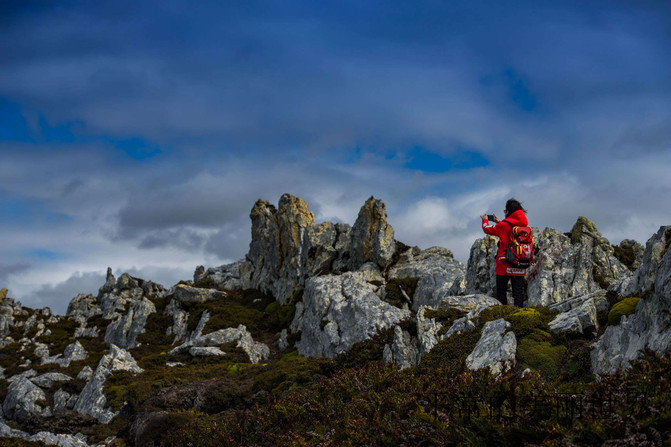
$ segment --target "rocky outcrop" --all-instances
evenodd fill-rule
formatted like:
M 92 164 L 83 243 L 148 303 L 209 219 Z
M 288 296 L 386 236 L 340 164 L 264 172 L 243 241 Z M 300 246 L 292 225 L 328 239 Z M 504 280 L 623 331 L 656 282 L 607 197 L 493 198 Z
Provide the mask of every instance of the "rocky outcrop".
M 465 287 L 464 278 L 466 269 L 462 263 L 454 259 L 452 252 L 446 248 L 434 247 L 424 250 L 414 247 L 406 250 L 400 255 L 397 263 L 389 269 L 388 275 L 389 279 L 398 278 L 418 278 L 417 288 L 412 299 L 412 308 L 417 311 L 421 306 L 437 306 L 444 296 L 463 294 Z
M 386 207 L 381 200 L 370 197 L 360 210 L 356 221 L 351 231 L 350 258 L 349 263 L 352 270 L 367 262 L 373 262 L 383 269 L 387 267 L 391 262 L 395 249 L 394 230 L 387 222 Z
M 514 365 L 517 343 L 515 335 L 512 331 L 505 333 L 510 326 L 508 322 L 503 319 L 500 319 L 488 322 L 483 327 L 481 336 L 472 353 L 467 357 L 466 362 L 467 367 L 472 370 L 476 370 L 484 368 L 489 368 L 492 374 L 497 376 Z
M 614 247 L 616 257 L 626 266 L 632 271 L 636 271 L 640 266 L 643 260 L 645 249 L 641 244 L 634 240 L 630 239 L 623 239 L 618 246 Z
M 46 416 L 51 415 L 51 411 L 46 402 L 46 395 L 43 390 L 26 377 L 22 377 L 15 380 L 11 381 L 2 407 L 5 419 L 22 422 L 29 418 L 36 416 Z
M 498 248 L 498 238 L 488 235 L 483 238 L 477 239 L 471 247 L 467 266 L 466 279 L 466 289 L 468 293 L 478 293 L 493 296 L 495 295 L 496 279 L 495 271 L 496 255 Z
M 231 264 L 206 269 L 202 266 L 197 267 L 194 273 L 194 285 L 204 280 L 209 280 L 213 286 L 219 287 L 229 290 L 238 290 L 242 288 L 240 273 L 240 268 L 245 263 L 244 259 Z
M 617 370 L 629 368 L 631 361 L 639 357 L 643 349 L 648 348 L 659 353 L 671 352 L 671 249 L 671 226 L 662 226 L 647 242 L 642 264 L 633 276 L 625 279 L 613 289 L 620 291 L 621 296 L 636 295 L 642 297 L 634 313 L 623 317 L 618 325 L 608 327 L 602 336 L 594 345 L 591 357 L 593 373 L 611 373 Z
M 117 413 L 105 408 L 107 400 L 103 392 L 104 383 L 110 373 L 117 371 L 129 371 L 135 373 L 139 373 L 143 371 L 137 364 L 130 353 L 114 345 L 110 345 L 110 352 L 104 355 L 101 359 L 95 371 L 80 394 L 74 407 L 75 411 L 95 417 L 100 423 L 109 423 Z
M 286 193 L 281 197 L 277 208 L 265 201 L 257 201 L 250 214 L 252 222 L 252 239 L 246 261 L 239 265 L 239 275 L 242 289 L 254 288 L 273 295 L 282 304 L 286 303 L 297 289 L 303 288 L 306 278 L 329 272 L 339 273 L 348 270 L 356 270 L 366 263 L 372 262 L 382 269 L 390 264 L 395 248 L 393 228 L 387 223 L 385 206 L 381 201 L 371 198 L 362 207 L 354 227 L 344 224 L 327 222 L 317 225 L 313 214 L 304 200 Z
M 609 303 L 604 290 L 599 290 L 589 295 L 578 297 L 574 297 L 550 306 L 550 309 L 561 311 L 549 324 L 549 328 L 555 332 L 563 332 L 575 334 L 584 334 L 588 331 L 596 332 L 599 328 L 597 316 L 599 311 L 608 309 Z
M 270 354 L 270 350 L 268 346 L 262 343 L 254 341 L 251 335 L 244 325 L 240 325 L 236 328 L 230 328 L 222 329 L 190 339 L 189 341 L 173 349 L 170 353 L 175 354 L 188 351 L 193 355 L 223 355 L 223 351 L 218 348 L 223 344 L 236 342 L 236 346 L 244 350 L 249 357 L 251 362 L 255 364 L 267 359 Z M 198 349 L 192 350 L 192 348 L 215 348 L 219 351 Z
M 124 349 L 130 349 L 138 346 L 137 338 L 144 330 L 147 319 L 149 315 L 156 312 L 156 307 L 150 300 L 143 298 L 133 303 L 131 307 L 126 314 L 121 316 L 116 320 L 108 325 L 105 335 L 105 342 L 109 345 L 115 345 Z
M 410 317 L 410 311 L 399 309 L 381 300 L 375 293 L 376 287 L 365 281 L 363 273 L 349 272 L 341 275 L 329 275 L 309 278 L 306 283 L 302 302 L 297 303 L 295 316 L 291 326 L 292 333 L 301 332 L 301 338 L 296 344 L 300 355 L 320 357 L 333 357 L 348 350 L 357 342 L 367 339 L 380 330 L 394 326 L 403 319 Z
M 590 221 L 581 216 L 574 226 L 570 237 L 552 229 L 546 229 L 541 233 L 533 233 L 541 250 L 536 259 L 536 265 L 531 268 L 528 275 L 528 306 L 548 305 L 562 301 L 569 297 L 582 296 L 607 288 L 629 274 L 629 270 L 613 255 L 613 248 Z

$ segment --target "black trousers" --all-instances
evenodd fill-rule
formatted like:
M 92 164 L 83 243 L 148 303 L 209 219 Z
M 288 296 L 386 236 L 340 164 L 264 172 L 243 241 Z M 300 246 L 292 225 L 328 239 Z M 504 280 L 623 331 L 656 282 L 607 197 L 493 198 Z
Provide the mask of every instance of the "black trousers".
M 523 307 L 523 298 L 524 276 L 516 276 L 496 275 L 496 298 L 503 304 L 507 304 L 507 293 L 509 278 L 512 284 L 512 293 L 515 307 Z

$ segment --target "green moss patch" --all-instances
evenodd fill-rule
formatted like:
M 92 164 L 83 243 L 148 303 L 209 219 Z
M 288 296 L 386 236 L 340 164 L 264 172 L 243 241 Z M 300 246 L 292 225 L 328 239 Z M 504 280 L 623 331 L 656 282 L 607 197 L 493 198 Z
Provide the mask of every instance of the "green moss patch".
M 615 304 L 611 309 L 608 314 L 608 325 L 611 326 L 617 325 L 620 323 L 622 316 L 627 315 L 634 313 L 636 307 L 640 300 L 640 298 L 636 297 L 628 297 L 630 298 L 625 298 Z
M 631 270 L 633 269 L 633 265 L 636 260 L 636 254 L 634 250 L 634 245 L 625 248 L 621 246 L 612 246 L 614 253 L 613 251 L 614 256 L 628 268 Z
M 566 354 L 566 347 L 562 345 L 552 346 L 548 341 L 537 341 L 529 337 L 518 340 L 517 353 L 518 363 L 522 369 L 529 368 L 535 370 L 541 371 L 545 376 L 552 377 L 556 376 L 560 371 L 560 367 L 563 356 Z

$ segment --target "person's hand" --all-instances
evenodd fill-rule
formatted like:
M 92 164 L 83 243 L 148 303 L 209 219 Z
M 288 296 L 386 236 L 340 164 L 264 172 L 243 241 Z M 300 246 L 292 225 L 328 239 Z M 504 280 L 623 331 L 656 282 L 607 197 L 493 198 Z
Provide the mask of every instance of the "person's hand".
M 500 220 L 495 214 L 494 216 L 494 222 L 499 223 L 500 221 Z
M 481 215 L 480 218 L 483 220 L 488 220 L 486 213 L 485 215 Z

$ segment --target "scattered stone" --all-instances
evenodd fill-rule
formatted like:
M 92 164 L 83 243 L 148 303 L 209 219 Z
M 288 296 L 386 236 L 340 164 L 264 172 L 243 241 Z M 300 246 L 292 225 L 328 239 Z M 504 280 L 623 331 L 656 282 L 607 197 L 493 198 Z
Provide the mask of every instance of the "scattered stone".
M 180 362 L 166 362 L 166 366 L 171 367 L 184 366 L 184 363 Z
M 69 366 L 72 362 L 86 359 L 89 355 L 79 341 L 75 341 L 75 342 L 67 346 L 63 354 L 64 355 L 58 354 L 52 357 L 43 357 L 41 360 L 41 364 L 57 364 L 64 368 Z
M 576 334 L 583 334 L 589 330 L 598 331 L 598 325 L 597 314 L 599 310 L 606 310 L 609 306 L 605 290 L 599 290 L 589 295 L 578 297 L 574 297 L 550 306 L 551 309 L 562 312 L 554 318 L 549 324 L 550 329 L 555 332 L 564 332 Z
M 497 300 L 488 295 L 480 294 L 470 294 L 472 295 L 456 296 L 447 296 L 442 298 L 436 307 L 440 309 L 448 309 L 453 308 L 467 313 L 477 309 L 483 310 L 489 307 L 502 304 Z
M 62 411 L 67 409 L 68 400 L 71 398 L 71 394 L 61 389 L 58 389 L 54 394 L 54 406 L 53 411 L 56 412 Z

